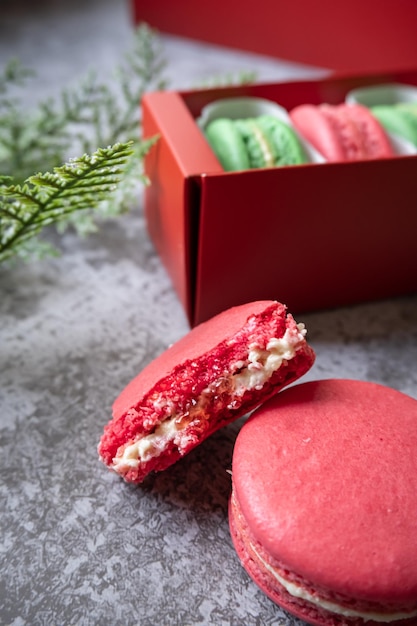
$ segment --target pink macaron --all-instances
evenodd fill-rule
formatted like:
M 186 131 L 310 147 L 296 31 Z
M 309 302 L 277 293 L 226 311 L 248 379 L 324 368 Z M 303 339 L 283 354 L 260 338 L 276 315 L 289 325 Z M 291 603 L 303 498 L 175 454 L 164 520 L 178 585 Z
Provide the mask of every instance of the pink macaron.
M 295 385 L 281 392 L 253 413 L 238 435 L 233 455 L 232 474 L 233 486 L 229 510 L 230 529 L 234 545 L 244 567 L 255 582 L 271 599 L 297 617 L 317 626 L 351 626 L 385 624 L 410 626 L 417 624 L 417 401 L 395 390 L 372 383 L 349 380 L 322 380 Z
M 358 104 L 345 104 L 335 105 L 325 104 L 317 105 L 305 104 L 294 108 L 290 112 L 290 117 L 295 128 L 317 150 L 330 162 L 341 162 L 385 158 L 395 156 L 386 132 L 378 121 L 366 107 Z

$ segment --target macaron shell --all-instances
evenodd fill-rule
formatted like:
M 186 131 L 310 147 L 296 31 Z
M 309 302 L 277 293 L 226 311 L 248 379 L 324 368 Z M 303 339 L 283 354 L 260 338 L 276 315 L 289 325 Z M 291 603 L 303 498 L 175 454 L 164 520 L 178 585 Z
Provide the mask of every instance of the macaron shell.
M 278 119 L 271 116 L 263 116 L 258 119 L 258 125 L 270 139 L 271 144 L 275 147 L 275 166 L 294 165 L 301 164 L 307 162 L 307 158 L 303 148 L 292 127 Z
M 401 110 L 405 110 L 407 111 L 414 116 L 417 116 L 417 102 L 401 102 L 396 105 L 397 108 Z
M 356 134 L 355 141 L 358 145 L 358 156 L 353 152 L 353 161 L 357 158 L 371 159 L 374 158 L 385 158 L 393 156 L 393 152 L 388 138 L 383 128 L 379 122 L 366 107 L 359 105 L 342 105 L 337 108 L 346 119 L 347 123 L 355 127 Z M 349 161 L 351 156 L 348 156 Z
M 232 475 L 235 493 L 252 534 L 272 557 L 315 587 L 365 602 L 390 603 L 394 606 L 417 605 L 417 402 L 404 394 L 372 383 L 342 380 L 313 381 L 294 386 L 280 393 L 256 411 L 239 432 L 234 451 Z
M 417 146 L 417 113 L 414 112 L 416 105 L 380 105 L 372 108 L 371 110 L 373 114 L 388 131 L 398 135 L 410 141 L 413 145 Z
M 210 122 L 205 131 L 206 137 L 225 171 L 236 171 L 250 169 L 250 163 L 247 156 L 245 144 L 234 122 L 230 119 L 220 118 Z
M 269 136 L 260 125 L 256 118 L 250 119 L 235 120 L 235 126 L 241 137 L 244 143 L 249 162 L 249 167 L 252 169 L 275 166 L 276 156 L 276 150 Z
M 334 129 L 322 112 L 320 108 L 313 105 L 305 104 L 294 108 L 290 112 L 290 117 L 292 122 L 299 133 L 319 152 L 329 161 L 343 161 L 345 156 Z
M 257 315 L 276 308 L 281 312 L 284 321 L 285 306 L 270 300 L 253 302 L 230 308 L 207 321 L 200 324 L 172 345 L 158 357 L 149 363 L 123 390 L 114 402 L 113 407 L 113 416 L 117 419 L 122 416 L 144 396 L 160 379 L 165 377 L 180 364 L 195 360 L 204 354 L 212 350 L 219 344 L 239 331 L 246 322 L 250 315 Z M 283 330 L 285 325 L 283 320 Z

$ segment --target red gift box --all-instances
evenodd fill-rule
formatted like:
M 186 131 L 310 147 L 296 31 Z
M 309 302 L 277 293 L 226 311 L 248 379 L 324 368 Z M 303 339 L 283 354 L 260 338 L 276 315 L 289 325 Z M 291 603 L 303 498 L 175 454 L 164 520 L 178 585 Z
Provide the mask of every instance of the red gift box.
M 151 182 L 145 193 L 145 209 L 149 233 L 170 275 L 192 326 L 231 306 L 255 299 L 276 299 L 286 303 L 294 313 L 345 305 L 415 292 L 417 288 L 416 234 L 417 230 L 417 155 L 397 156 L 389 159 L 341 163 L 313 163 L 295 166 L 227 173 L 223 171 L 196 122 L 203 106 L 218 99 L 243 95 L 267 98 L 288 109 L 303 103 L 341 103 L 349 91 L 360 86 L 389 82 L 417 85 L 417 71 L 410 71 L 376 76 L 334 77 L 316 81 L 250 85 L 184 92 L 160 92 L 147 94 L 143 100 L 143 127 L 145 138 L 159 134 L 159 140 L 145 159 L 145 170 Z
M 264 0 L 255 5 L 237 0 L 202 2 L 191 0 L 132 0 L 134 20 L 142 21 L 164 32 L 317 66 L 344 71 L 390 71 L 394 69 L 409 69 L 417 67 L 417 2 L 413 0 L 352 0 L 346 1 L 324 0 L 298 0 L 294 2 L 279 0 Z

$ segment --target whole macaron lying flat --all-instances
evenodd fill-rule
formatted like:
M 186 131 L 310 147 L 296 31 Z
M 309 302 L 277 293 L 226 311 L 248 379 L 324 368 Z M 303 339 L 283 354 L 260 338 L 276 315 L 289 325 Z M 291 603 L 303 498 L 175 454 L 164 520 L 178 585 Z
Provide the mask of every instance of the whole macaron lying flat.
M 301 164 L 307 162 L 307 155 L 296 134 L 289 124 L 271 115 L 262 115 L 254 118 L 240 119 L 217 118 L 210 122 L 205 129 L 205 136 L 226 172 L 269 167 L 276 167 Z
M 394 153 L 385 130 L 379 122 L 366 107 L 358 104 L 343 104 L 337 105 L 323 104 L 317 105 L 305 104 L 294 108 L 290 112 L 290 117 L 296 130 L 308 141 L 330 162 L 341 162 L 393 157 Z
M 417 401 L 399 392 L 377 384 L 350 380 L 323 380 L 296 385 L 283 391 L 256 411 L 243 426 L 237 438 L 233 455 L 232 477 L 233 487 L 229 511 L 231 535 L 242 564 L 256 583 L 270 598 L 293 614 L 311 624 L 322 626 L 341 626 L 385 624 L 411 626 L 417 623 Z
M 249 411 L 304 374 L 313 364 L 315 355 L 305 338 L 306 331 L 302 324 L 297 324 L 284 305 L 274 301 L 258 301 L 229 309 L 195 328 L 147 366 L 122 392 L 113 404 L 113 418 L 106 426 L 98 447 L 99 454 L 103 462 L 129 482 L 141 482 L 150 472 L 164 470 L 186 454 L 216 430 Z

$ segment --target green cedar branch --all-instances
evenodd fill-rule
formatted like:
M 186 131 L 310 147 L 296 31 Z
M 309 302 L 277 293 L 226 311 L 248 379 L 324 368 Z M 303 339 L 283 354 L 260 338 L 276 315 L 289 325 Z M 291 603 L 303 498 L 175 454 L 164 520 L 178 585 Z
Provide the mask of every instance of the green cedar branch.
M 69 156 L 84 153 L 91 153 L 99 146 L 107 146 L 137 138 L 140 131 L 140 102 L 145 92 L 163 89 L 166 84 L 162 74 L 166 64 L 156 31 L 145 24 L 140 24 L 134 33 L 129 51 L 123 57 L 121 63 L 117 66 L 109 83 L 102 81 L 93 68 L 74 88 L 65 88 L 57 98 L 40 102 L 33 110 L 27 111 L 19 96 L 35 73 L 23 67 L 18 60 L 12 59 L 0 75 L 0 173 L 12 176 L 15 181 L 21 183 L 38 169 L 49 170 L 66 161 Z
M 38 235 L 48 225 L 59 222 L 75 212 L 93 208 L 108 197 L 117 187 L 124 175 L 127 166 L 134 153 L 133 142 L 120 142 L 106 148 L 100 148 L 90 155 L 86 154 L 74 159 L 59 167 L 54 168 L 53 172 L 40 173 L 29 177 L 23 184 L 0 184 L 0 263 L 16 255 L 24 256 L 33 249 L 33 241 L 29 248 L 25 244 Z

